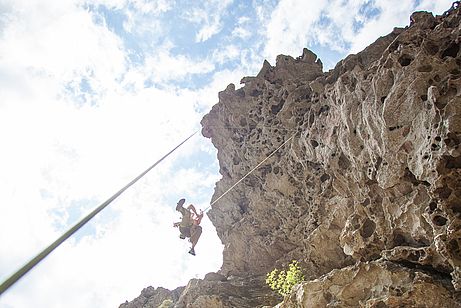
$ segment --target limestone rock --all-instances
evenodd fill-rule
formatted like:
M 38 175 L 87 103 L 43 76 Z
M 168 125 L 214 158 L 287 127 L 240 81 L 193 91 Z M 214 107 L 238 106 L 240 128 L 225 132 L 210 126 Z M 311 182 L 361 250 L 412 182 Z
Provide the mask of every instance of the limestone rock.
M 334 270 L 321 278 L 299 284 L 295 286 L 292 294 L 276 307 L 281 308 L 291 308 L 306 307 L 310 308 L 333 307 L 370 307 L 431 307 L 436 308 L 455 307 L 461 307 L 460 296 L 454 294 L 452 286 L 443 279 L 432 274 L 428 274 L 421 270 L 412 270 L 389 262 L 373 261 L 374 262 L 359 263 L 355 265 L 338 270 Z
M 207 274 L 208 277 L 203 280 L 197 279 L 190 280 L 183 293 L 176 303 L 175 307 L 201 308 L 204 307 L 237 307 L 246 308 L 257 307 L 264 303 L 274 306 L 281 299 L 274 295 L 264 283 L 265 277 L 261 276 L 230 277 L 225 280 L 216 280 L 217 276 L 213 273 L 212 277 Z
M 329 72 L 320 74 L 314 57 L 304 55 L 296 59 L 280 56 L 274 68 L 266 62 L 257 77 L 245 78 L 243 88 L 228 92 L 202 121 L 203 130 L 217 148 L 222 177 L 216 188 L 214 199 L 265 158 L 274 149 L 294 133 L 296 137 L 231 192 L 214 205 L 209 215 L 225 245 L 222 272 L 235 275 L 249 271 L 262 274 L 293 259 L 300 260 L 310 280 L 358 261 L 370 261 L 383 257 L 393 261 L 425 266 L 444 274 L 451 274 L 453 287 L 459 290 L 460 244 L 460 133 L 461 58 L 459 49 L 460 15 L 458 9 L 443 17 L 424 12 L 413 13 L 411 27 L 396 29 L 390 34 L 379 39 L 359 54 L 348 56 Z
M 119 308 L 136 308 L 153 307 L 157 308 L 163 303 L 168 300 L 171 300 L 172 303 L 176 302 L 183 291 L 185 287 L 181 287 L 171 291 L 167 289 L 160 287 L 156 289 L 150 286 L 142 290 L 140 296 L 130 302 L 126 301 L 123 305 L 122 303 Z
M 222 179 L 217 183 L 212 201 L 219 197 L 289 138 L 289 142 L 221 199 L 207 213 L 224 245 L 222 269 L 216 274 L 210 274 L 203 280 L 192 279 L 175 303 L 176 307 L 257 307 L 276 304 L 278 298 L 264 285 L 264 276 L 275 267 L 286 265 L 293 259 L 299 260 L 308 281 L 301 284 L 281 306 L 326 307 L 459 307 L 461 284 L 461 94 L 460 9 L 455 7 L 447 15 L 435 16 L 426 12 L 417 12 L 411 16 L 411 25 L 380 38 L 360 53 L 348 56 L 328 72 L 322 72 L 322 62 L 307 48 L 300 57 L 279 56 L 274 67 L 266 61 L 257 76 L 242 78 L 243 87 L 238 89 L 232 84 L 219 94 L 219 101 L 202 120 L 202 132 L 216 147 Z

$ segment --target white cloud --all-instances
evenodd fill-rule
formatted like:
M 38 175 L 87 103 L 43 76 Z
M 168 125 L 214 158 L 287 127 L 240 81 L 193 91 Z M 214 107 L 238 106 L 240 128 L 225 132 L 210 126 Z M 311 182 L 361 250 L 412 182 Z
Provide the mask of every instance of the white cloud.
M 241 54 L 241 51 L 239 47 L 235 45 L 231 44 L 230 44 L 218 49 L 213 52 L 212 58 L 214 62 L 219 64 L 223 64 L 228 61 L 236 60 L 236 59 L 240 58 Z
M 198 99 L 192 91 L 145 88 L 142 83 L 152 75 L 162 81 L 208 72 L 214 67 L 205 61 L 195 62 L 185 56 L 173 57 L 167 50 L 146 62 L 146 69 L 127 68 L 126 53 L 118 37 L 103 25 L 94 24 L 91 13 L 70 2 L 37 3 L 21 2 L 9 3 L 10 12 L 0 45 L 0 94 L 0 137 L 3 146 L 0 155 L 1 183 L 0 202 L 0 280 L 4 279 L 69 227 L 69 223 L 106 199 L 197 128 L 201 115 L 197 113 Z M 147 285 L 174 287 L 184 284 L 192 277 L 217 270 L 221 262 L 221 247 L 210 223 L 204 219 L 204 234 L 197 247 L 197 258 L 187 255 L 187 243 L 180 240 L 171 225 L 177 216 L 172 209 L 180 192 L 193 202 L 210 198 L 216 175 L 216 169 L 202 170 L 186 164 L 187 171 L 175 172 L 180 160 L 192 155 L 212 155 L 210 142 L 197 136 L 176 152 L 91 222 L 89 231 L 71 239 L 0 298 L 0 307 L 112 307 L 136 296 Z M 90 100 L 81 101 L 75 96 L 89 94 Z M 81 80 L 86 80 L 88 88 L 82 88 Z M 200 191 L 205 194 L 199 197 L 196 193 Z
M 267 41 L 264 53 L 269 61 L 273 64 L 277 54 L 283 54 L 296 55 L 300 54 L 313 34 L 309 30 L 320 15 L 323 9 L 329 5 L 326 1 L 309 2 L 305 1 L 289 0 L 281 0 L 273 11 L 266 29 L 266 37 Z
M 245 40 L 252 36 L 251 25 L 251 19 L 247 16 L 243 16 L 238 18 L 236 26 L 233 30 L 232 33 L 232 37 L 234 37 Z
M 233 0 L 207 0 L 202 2 L 201 0 L 200 7 L 195 7 L 191 8 L 191 11 L 184 15 L 184 18 L 189 21 L 199 25 L 200 28 L 196 36 L 196 42 L 204 42 L 220 32 L 223 26 L 222 21 L 222 15 L 226 13 L 226 10 L 229 5 L 232 4 Z
M 201 28 L 197 34 L 196 39 L 197 42 L 202 42 L 206 41 L 219 32 L 222 28 L 220 21 L 217 17 L 216 17 L 209 21 L 206 17 L 205 25 Z
M 232 33 L 233 36 L 242 39 L 246 39 L 250 37 L 251 36 L 251 32 L 245 28 L 241 26 L 235 27 Z
M 353 0 L 344 1 L 340 0 L 309 3 L 304 1 L 290 0 L 281 0 L 274 10 L 266 27 L 266 34 L 267 42 L 264 53 L 271 62 L 279 54 L 299 55 L 304 47 L 316 44 L 345 54 L 359 52 L 378 38 L 391 32 L 394 27 L 403 27 L 409 24 L 409 17 L 412 12 L 418 10 L 424 10 L 433 11 L 439 14 L 450 7 L 452 0 L 446 0 L 435 3 L 431 1 L 423 1 L 416 7 L 415 1 Z M 369 9 L 375 9 L 374 15 L 370 15 Z M 259 14 L 264 18 L 264 10 Z
M 133 7 L 142 12 L 146 14 L 148 13 L 151 14 L 157 14 L 166 12 L 172 8 L 172 2 L 167 0 L 159 0 L 155 1 L 149 0 L 150 1 L 142 0 L 132 0 L 128 2 L 133 6 Z
M 451 6 L 454 1 L 450 0 L 430 1 L 432 0 L 422 0 L 417 7 L 416 10 L 420 10 L 432 12 L 436 15 L 442 15 L 446 10 L 450 9 Z
M 394 27 L 404 27 L 410 25 L 410 16 L 413 11 L 421 10 L 425 10 L 440 14 L 445 10 L 444 7 L 449 8 L 452 1 L 448 0 L 437 1 L 437 3 L 430 1 L 424 1 L 416 8 L 413 1 L 401 1 L 397 0 L 387 1 L 374 1 L 375 6 L 381 11 L 377 18 L 367 20 L 362 29 L 361 29 L 351 37 L 348 38 L 351 43 L 350 53 L 356 53 L 362 50 L 374 41 L 380 36 L 386 35 L 392 31 Z
M 192 75 L 203 74 L 208 73 L 214 70 L 214 64 L 206 60 L 198 61 L 194 60 L 182 55 L 174 56 L 165 48 L 153 55 L 148 57 L 143 65 L 143 69 L 146 75 L 150 76 L 153 82 L 158 83 L 173 81 L 180 81 L 186 77 Z
M 105 6 L 109 8 L 114 8 L 119 10 L 124 9 L 132 8 L 140 13 L 145 14 L 158 14 L 166 12 L 172 8 L 172 2 L 167 0 L 92 0 L 87 2 L 88 4 L 95 5 L 101 5 Z
M 18 9 L 15 13 L 14 22 L 10 23 L 5 31 L 4 38 L 0 44 L 0 53 L 4 59 L 9 59 L 8 64 L 28 70 L 28 74 L 41 75 L 51 75 L 61 80 L 69 80 L 74 78 L 75 74 L 92 74 L 103 83 L 110 82 L 124 71 L 124 54 L 120 50 L 120 40 L 104 27 L 96 25 L 92 22 L 91 14 L 78 6 L 67 2 L 60 5 L 47 5 L 32 2 L 27 4 L 27 10 Z

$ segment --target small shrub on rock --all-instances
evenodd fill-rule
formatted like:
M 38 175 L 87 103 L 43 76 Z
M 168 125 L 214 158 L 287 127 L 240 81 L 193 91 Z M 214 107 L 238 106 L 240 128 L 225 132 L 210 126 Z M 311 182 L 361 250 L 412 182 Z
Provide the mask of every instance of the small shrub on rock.
M 270 288 L 278 293 L 284 297 L 290 293 L 293 286 L 301 282 L 305 279 L 301 269 L 298 262 L 294 259 L 289 265 L 288 271 L 275 269 L 271 272 L 267 274 L 266 279 L 266 283 Z

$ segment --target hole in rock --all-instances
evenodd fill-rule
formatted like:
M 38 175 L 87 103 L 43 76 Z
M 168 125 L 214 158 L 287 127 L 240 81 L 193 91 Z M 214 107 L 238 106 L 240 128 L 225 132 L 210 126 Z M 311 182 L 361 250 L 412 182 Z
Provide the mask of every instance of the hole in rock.
M 402 125 L 396 125 L 398 126 L 394 126 L 387 128 L 390 130 L 388 131 L 393 131 L 399 129 L 403 127 Z
M 314 115 L 312 112 L 309 116 L 308 124 L 311 125 L 313 124 L 314 120 Z
M 414 251 L 414 250 L 409 252 L 408 258 L 410 261 L 415 262 L 419 260 L 420 256 L 419 251 Z
M 431 55 L 435 55 L 439 50 L 439 46 L 435 43 L 430 41 L 426 41 L 423 45 L 423 47 L 426 51 L 426 52 Z
M 275 115 L 282 109 L 285 102 L 286 101 L 282 99 L 280 103 L 276 105 L 272 105 L 271 107 L 271 111 L 273 115 Z
M 450 71 L 450 74 L 454 75 L 454 77 L 459 77 L 459 76 L 461 73 L 461 71 L 457 69 L 454 69 Z
M 433 69 L 431 65 L 422 65 L 420 66 L 416 69 L 420 72 L 431 72 Z
M 461 259 L 461 250 L 459 244 L 458 239 L 452 239 L 448 244 L 448 248 L 450 252 L 453 257 L 459 260 Z
M 238 204 L 239 208 L 239 212 L 242 214 L 246 213 L 248 209 L 248 200 L 244 199 L 246 200 L 241 200 Z
M 315 148 L 320 144 L 315 140 L 311 140 L 311 145 Z
M 394 41 L 388 48 L 389 52 L 393 52 L 397 50 L 400 44 L 398 41 Z
M 409 246 L 409 244 L 405 237 L 401 232 L 400 230 L 395 230 L 393 233 L 393 246 Z
M 318 115 L 319 115 L 325 112 L 328 112 L 330 108 L 330 107 L 331 106 L 326 105 L 322 106 L 319 110 Z
M 323 182 L 327 181 L 330 177 L 328 174 L 323 174 L 320 178 L 321 182 Z
M 446 156 L 444 157 L 446 161 L 445 167 L 448 169 L 457 169 L 461 168 L 461 156 L 457 157 L 450 156 Z
M 385 302 L 381 301 L 377 302 L 374 306 L 376 307 L 374 308 L 388 308 L 388 306 Z
M 239 89 L 235 92 L 237 96 L 241 98 L 245 97 L 245 93 L 242 87 L 241 89 Z
M 376 228 L 376 223 L 370 219 L 368 217 L 363 224 L 360 233 L 363 238 L 367 238 L 371 236 L 374 232 Z
M 410 63 L 411 63 L 413 59 L 410 55 L 405 54 L 401 56 L 398 60 L 398 61 L 402 67 L 410 65 Z
M 342 169 L 348 169 L 351 165 L 350 161 L 347 158 L 342 152 L 341 154 L 338 161 L 338 166 Z
M 410 168 L 405 168 L 405 173 L 403 177 L 403 178 L 411 183 L 415 186 L 419 185 L 420 184 L 426 186 L 431 186 L 429 185 L 431 184 L 426 181 L 422 181 L 417 179 L 415 175 L 408 169 Z
M 450 204 L 448 207 L 452 210 L 455 215 L 460 216 L 461 212 L 461 204 Z
M 323 295 L 327 303 L 329 303 L 332 299 L 333 297 L 331 293 L 327 291 L 328 292 L 324 292 L 324 295 Z
M 437 203 L 434 201 L 433 201 L 429 203 L 429 213 L 432 214 L 437 208 Z
M 445 144 L 450 147 L 456 147 L 460 142 L 460 138 L 455 134 L 451 132 L 447 134 L 447 138 L 445 139 L 444 140 Z
M 254 90 L 250 92 L 250 96 L 254 96 L 252 97 L 258 96 L 264 93 L 262 92 L 264 91 L 261 91 L 257 89 L 252 89 Z
M 435 225 L 440 226 L 444 226 L 446 224 L 447 220 L 445 217 L 439 215 L 435 215 L 437 216 L 434 216 L 432 220 Z
M 455 58 L 456 57 L 458 52 L 459 52 L 460 46 L 460 44 L 458 43 L 452 43 L 442 52 L 441 57 L 442 59 L 448 56 L 451 57 Z
M 444 187 L 440 187 L 435 190 L 435 193 L 437 193 L 441 199 L 448 199 L 450 196 L 452 192 L 452 190 L 447 186 L 442 186 Z

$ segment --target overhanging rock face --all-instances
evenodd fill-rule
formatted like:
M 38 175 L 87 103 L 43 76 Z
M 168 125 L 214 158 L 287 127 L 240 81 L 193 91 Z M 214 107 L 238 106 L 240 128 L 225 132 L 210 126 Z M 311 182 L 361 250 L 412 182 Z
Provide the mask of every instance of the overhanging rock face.
M 219 94 L 219 101 L 202 121 L 204 137 L 209 137 L 217 149 L 222 179 L 217 183 L 213 201 L 292 135 L 293 139 L 212 207 L 208 214 L 224 244 L 223 265 L 218 275 L 191 281 L 175 304 L 179 307 L 252 307 L 277 304 L 280 300 L 263 285 L 266 273 L 295 259 L 299 260 L 309 281 L 297 287 L 281 307 L 401 307 L 455 307 L 460 306 L 461 274 L 461 50 L 460 9 L 454 9 L 444 16 L 435 16 L 426 12 L 413 13 L 410 25 L 380 38 L 362 52 L 345 58 L 331 71 L 323 73 L 321 61 L 306 48 L 301 57 L 279 56 L 274 67 L 266 62 L 257 76 L 242 78 L 243 87 L 237 90 L 233 84 Z

